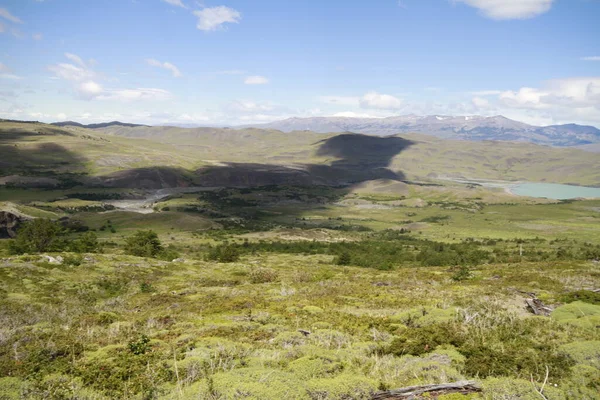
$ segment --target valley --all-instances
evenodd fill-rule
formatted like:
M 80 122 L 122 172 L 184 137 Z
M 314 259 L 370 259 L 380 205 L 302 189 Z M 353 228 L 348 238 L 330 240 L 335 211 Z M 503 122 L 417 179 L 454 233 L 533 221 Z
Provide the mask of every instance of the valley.
M 514 195 L 504 189 L 519 182 L 545 182 L 600 187 L 600 159 L 592 152 L 510 142 L 464 142 L 417 134 L 382 137 L 346 133 L 282 132 L 276 130 L 131 126 L 59 127 L 38 123 L 0 123 L 1 178 L 0 211 L 18 222 L 17 238 L 0 240 L 0 397 L 8 399 L 66 398 L 89 399 L 367 399 L 401 387 L 472 381 L 478 389 L 467 395 L 444 393 L 438 399 L 539 398 L 540 389 L 548 399 L 595 399 L 600 383 L 599 320 L 600 199 L 555 200 Z M 548 310 L 537 316 L 532 301 Z

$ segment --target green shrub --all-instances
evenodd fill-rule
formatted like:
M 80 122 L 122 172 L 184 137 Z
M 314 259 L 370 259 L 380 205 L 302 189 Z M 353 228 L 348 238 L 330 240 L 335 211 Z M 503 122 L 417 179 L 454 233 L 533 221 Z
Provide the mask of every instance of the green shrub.
M 80 236 L 72 243 L 71 248 L 72 252 L 85 253 L 93 253 L 98 251 L 100 246 L 98 240 L 97 235 L 93 232 L 86 232 Z
M 240 258 L 240 253 L 236 246 L 225 244 L 220 245 L 210 249 L 206 257 L 207 261 L 216 261 L 222 263 L 230 263 L 238 261 Z
M 80 255 L 67 254 L 63 256 L 63 263 L 64 265 L 75 266 L 79 266 L 81 265 L 83 261 L 83 257 Z
M 335 264 L 343 266 L 346 266 L 351 264 L 351 255 L 347 252 L 343 252 L 338 256 L 337 257 L 335 261 Z
M 452 280 L 457 281 L 462 281 L 470 279 L 472 276 L 472 274 L 469 268 L 465 266 L 461 266 L 452 276 Z
M 162 252 L 163 248 L 157 234 L 151 230 L 139 230 L 134 235 L 127 238 L 125 246 L 125 252 L 131 255 L 143 257 L 155 257 Z
M 587 303 L 596 305 L 600 305 L 600 292 L 596 292 L 585 290 L 580 290 L 578 291 L 570 292 L 560 297 L 560 301 L 566 303 L 572 303 L 576 301 L 579 301 Z
M 129 342 L 128 347 L 131 353 L 135 355 L 140 355 L 144 354 L 151 349 L 150 343 L 150 339 L 145 335 L 140 335 L 140 337 L 136 339 Z
M 18 232 L 16 239 L 9 244 L 9 250 L 12 254 L 39 253 L 49 251 L 60 251 L 65 248 L 65 243 L 59 238 L 63 231 L 62 225 L 48 219 L 35 219 L 25 223 Z

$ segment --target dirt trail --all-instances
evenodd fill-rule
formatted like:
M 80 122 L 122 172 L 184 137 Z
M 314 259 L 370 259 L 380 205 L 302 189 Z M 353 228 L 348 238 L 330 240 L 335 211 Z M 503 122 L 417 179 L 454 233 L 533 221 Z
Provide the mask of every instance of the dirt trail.
M 155 203 L 172 195 L 190 193 L 195 193 L 205 191 L 211 191 L 217 189 L 216 187 L 182 187 L 180 188 L 167 188 L 150 191 L 148 191 L 146 197 L 139 199 L 117 200 L 106 201 L 105 203 L 114 206 L 117 210 L 107 211 L 107 213 L 118 211 L 126 211 L 144 214 L 149 214 L 154 212 L 153 207 Z

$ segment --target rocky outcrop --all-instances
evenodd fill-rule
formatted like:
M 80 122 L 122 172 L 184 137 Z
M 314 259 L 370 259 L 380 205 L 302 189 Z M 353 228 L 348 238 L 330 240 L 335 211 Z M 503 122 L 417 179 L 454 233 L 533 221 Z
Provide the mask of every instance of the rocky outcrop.
M 16 237 L 16 233 L 20 224 L 23 222 L 23 218 L 20 216 L 10 212 L 6 211 L 0 211 L 0 239 L 12 238 Z

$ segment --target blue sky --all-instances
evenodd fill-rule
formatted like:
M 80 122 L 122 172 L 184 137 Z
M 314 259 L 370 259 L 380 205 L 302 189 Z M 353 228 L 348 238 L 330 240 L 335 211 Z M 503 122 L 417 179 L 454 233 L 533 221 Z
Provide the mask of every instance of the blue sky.
M 600 126 L 600 0 L 379 0 L 369 1 L 307 0 L 299 1 L 247 0 L 0 0 L 0 117 L 49 121 L 70 119 L 88 123 L 115 119 L 154 124 L 228 125 L 263 122 L 295 116 L 350 116 L 381 117 L 406 114 L 489 115 L 501 114 L 530 123 L 543 124 L 575 122 Z

